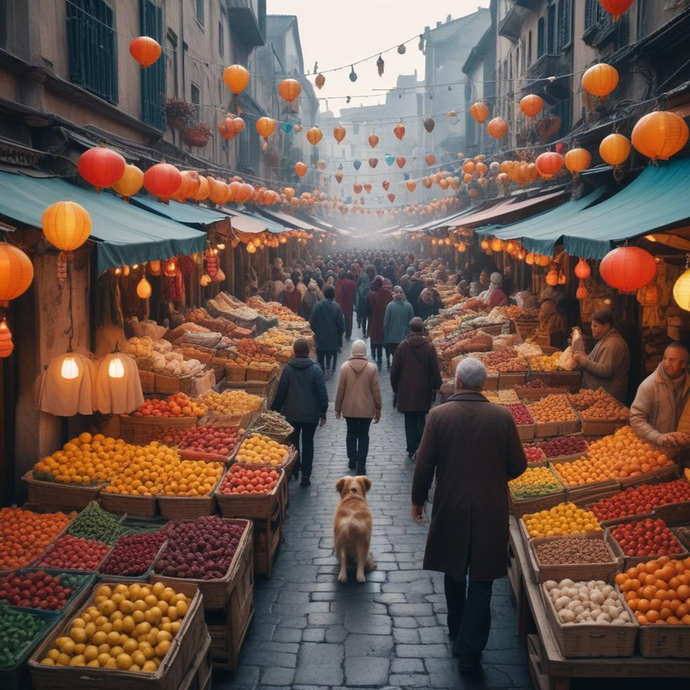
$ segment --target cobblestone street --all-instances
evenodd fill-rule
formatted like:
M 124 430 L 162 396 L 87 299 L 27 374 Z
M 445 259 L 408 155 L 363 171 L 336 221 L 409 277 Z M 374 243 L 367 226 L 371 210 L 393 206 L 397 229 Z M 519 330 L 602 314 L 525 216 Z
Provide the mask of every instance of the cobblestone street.
M 221 672 L 213 672 L 215 689 L 296 688 L 306 690 L 345 687 L 456 688 L 532 688 L 524 654 L 516 635 L 515 612 L 509 598 L 507 577 L 494 584 L 493 625 L 489 643 L 483 655 L 484 677 L 471 683 L 460 677 L 445 626 L 445 601 L 442 575 L 421 570 L 427 527 L 415 525 L 410 516 L 410 493 L 413 465 L 406 459 L 403 416 L 395 411 L 385 361 L 380 381 L 385 400 L 382 421 L 371 428 L 371 448 L 366 470 L 373 483 L 368 499 L 373 515 L 372 555 L 378 567 L 362 586 L 353 580 L 341 585 L 336 579 L 337 566 L 333 552 L 332 519 L 338 499 L 335 482 L 348 472 L 345 445 L 345 420 L 336 421 L 332 412 L 338 377 L 328 382 L 330 408 L 327 426 L 317 431 L 314 469 L 311 488 L 291 484 L 291 502 L 285 527 L 285 540 L 279 550 L 272 579 L 256 579 L 255 616 L 243 649 L 240 669 L 234 680 Z M 351 346 L 348 342 L 338 364 L 344 362 Z

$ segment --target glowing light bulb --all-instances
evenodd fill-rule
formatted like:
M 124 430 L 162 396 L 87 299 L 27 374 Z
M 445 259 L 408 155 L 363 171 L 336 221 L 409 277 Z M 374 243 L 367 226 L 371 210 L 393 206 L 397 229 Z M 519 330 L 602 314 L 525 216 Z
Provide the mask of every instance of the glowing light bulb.
M 78 366 L 76 360 L 74 356 L 67 355 L 64 359 L 61 368 L 61 376 L 65 379 L 69 380 L 77 378 L 79 374 Z
M 226 246 L 225 243 L 221 243 L 217 244 L 217 249 L 223 251 L 221 250 L 225 250 Z
M 119 355 L 110 360 L 109 365 L 108 371 L 109 377 L 114 378 L 123 378 L 125 373 L 124 370 L 124 366 L 122 360 Z
M 146 299 L 150 297 L 152 293 L 152 288 L 150 283 L 146 278 L 142 278 L 137 285 L 136 291 L 138 296 L 142 299 Z

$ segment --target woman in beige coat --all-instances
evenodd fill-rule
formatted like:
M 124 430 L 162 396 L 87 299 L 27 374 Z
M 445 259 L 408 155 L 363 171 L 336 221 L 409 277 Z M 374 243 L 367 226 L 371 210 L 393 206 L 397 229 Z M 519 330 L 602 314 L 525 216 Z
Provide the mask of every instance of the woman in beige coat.
M 380 387 L 376 365 L 367 361 L 367 349 L 364 341 L 358 340 L 353 345 L 350 359 L 341 368 L 335 403 L 335 415 L 337 420 L 344 416 L 347 424 L 346 443 L 350 469 L 356 469 L 358 475 L 364 475 L 369 445 L 369 429 L 373 418 L 375 423 L 380 422 L 382 403 Z

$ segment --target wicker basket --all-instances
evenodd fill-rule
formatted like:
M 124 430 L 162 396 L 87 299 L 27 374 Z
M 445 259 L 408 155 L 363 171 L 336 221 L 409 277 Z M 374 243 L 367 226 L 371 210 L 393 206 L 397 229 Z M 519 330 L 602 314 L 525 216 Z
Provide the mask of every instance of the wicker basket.
M 224 368 L 225 376 L 228 382 L 240 383 L 246 381 L 247 377 L 247 368 L 243 366 L 232 363 L 227 363 Z
M 159 515 L 157 496 L 144 496 L 109 493 L 105 491 L 100 495 L 100 503 L 102 507 L 110 512 L 118 514 L 125 514 L 133 517 L 150 518 Z
M 622 562 L 623 571 L 636 566 L 641 563 L 645 563 L 659 556 L 656 554 L 651 554 L 643 557 L 631 556 L 626 555 L 617 540 L 611 534 L 610 544 L 616 557 Z M 690 556 L 683 543 L 676 533 L 672 530 L 681 548 L 680 552 L 666 555 L 673 560 L 684 560 Z M 629 519 L 624 522 L 638 522 L 638 519 Z
M 527 424 L 525 425 L 516 425 L 517 427 L 519 439 L 522 441 L 530 441 L 534 440 L 535 436 L 535 424 Z
M 633 622 L 622 625 L 602 624 L 586 624 L 564 625 L 559 621 L 553 604 L 543 584 L 540 589 L 547 619 L 562 655 L 567 658 L 588 657 L 627 657 L 633 655 L 639 627 L 622 594 L 618 591 L 619 597 Z
M 560 394 L 566 393 L 569 389 L 564 387 L 532 388 L 527 388 L 520 385 L 515 385 L 514 389 L 521 400 L 526 400 L 531 402 L 540 400 L 540 399 L 549 395 Z
M 690 626 L 670 626 L 648 625 L 640 628 L 639 637 L 640 656 L 648 658 L 660 658 L 664 657 L 679 658 L 690 658 Z
M 566 493 L 564 489 L 549 495 L 530 498 L 522 498 L 516 497 L 509 489 L 509 500 L 511 513 L 519 518 L 526 514 L 536 513 L 542 510 L 547 510 L 556 506 L 566 500 Z
M 101 579 L 108 578 L 116 578 L 124 583 L 129 583 L 138 582 L 143 580 L 149 582 L 150 578 L 155 566 L 163 553 L 167 544 L 167 539 L 162 544 L 154 558 L 145 572 L 139 575 L 123 576 L 125 575 L 113 575 L 101 572 L 101 569 L 105 563 L 105 559 L 101 562 L 95 574 Z M 160 529 L 164 529 L 162 525 Z M 115 544 L 114 549 L 117 544 Z
M 577 581 L 599 580 L 610 581 L 621 569 L 621 563 L 616 557 L 609 542 L 613 539 L 608 532 L 597 531 L 578 535 L 566 535 L 570 536 L 580 536 L 586 539 L 592 539 L 605 542 L 610 555 L 610 561 L 600 563 L 588 564 L 583 563 L 567 564 L 545 565 L 539 561 L 536 547 L 542 543 L 564 538 L 557 536 L 531 539 L 527 548 L 528 566 L 534 582 L 540 584 L 549 580 L 560 581 L 567 578 Z
M 158 497 L 158 504 L 161 516 L 167 520 L 193 519 L 204 516 L 213 515 L 216 511 L 216 505 L 215 492 L 225 476 L 225 472 L 223 472 L 217 483 L 209 494 L 204 496 L 166 496 L 161 493 Z
M 145 371 L 140 369 L 139 374 L 140 379 L 143 393 L 148 394 L 155 392 L 155 374 L 149 371 Z
M 54 643 L 55 638 L 68 634 L 73 617 L 68 620 L 63 619 L 57 634 L 52 634 L 43 641 L 29 661 L 32 682 L 35 690 L 93 690 L 97 687 L 116 690 L 177 690 L 204 641 L 206 630 L 203 617 L 202 598 L 200 593 L 196 592 L 183 619 L 179 630 L 162 662 L 156 672 L 151 674 L 113 669 L 76 667 L 47 666 L 40 663 Z M 94 603 L 95 590 L 78 612 L 81 613 Z M 118 579 L 102 580 L 101 584 L 113 586 L 118 584 Z M 139 581 L 143 585 L 148 585 L 143 581 Z
M 243 569 L 243 565 L 247 560 L 251 561 L 253 548 L 253 525 L 251 520 L 243 519 L 228 519 L 229 523 L 245 526 L 232 561 L 224 577 L 216 580 L 190 579 L 164 576 L 154 571 L 151 576 L 151 583 L 161 582 L 166 586 L 172 587 L 176 592 L 182 592 L 190 596 L 198 589 L 203 596 L 203 609 L 208 610 L 220 609 L 224 608 L 232 592 Z
M 678 466 L 673 461 L 670 464 L 663 467 L 654 469 L 652 471 L 625 478 L 620 479 L 621 486 L 625 489 L 629 487 L 644 484 L 658 484 L 678 478 L 680 473 Z
M 583 419 L 580 412 L 578 412 L 581 422 L 581 430 L 584 435 L 588 437 L 601 437 L 613 434 L 620 428 L 628 425 L 629 421 L 591 420 Z
M 198 417 L 159 417 L 151 416 L 141 417 L 123 414 L 119 415 L 120 423 L 120 437 L 127 442 L 136 445 L 146 445 L 152 441 L 160 439 L 168 429 L 175 431 L 184 430 L 197 425 Z
M 79 486 L 38 480 L 33 478 L 33 471 L 30 471 L 23 475 L 22 480 L 27 484 L 28 492 L 28 503 L 33 504 L 56 511 L 62 511 L 83 510 L 92 500 L 97 500 L 101 491 L 105 484 L 101 484 L 89 486 Z
M 686 524 L 690 522 L 690 501 L 672 504 L 657 507 L 654 511 L 654 516 L 663 519 L 668 526 L 678 526 Z
M 276 484 L 268 494 L 245 495 L 241 494 L 222 494 L 216 491 L 215 496 L 222 516 L 229 518 L 248 518 L 269 519 L 274 512 L 276 505 L 280 504 L 283 493 L 283 483 L 287 481 L 284 470 L 278 469 L 280 476 Z M 253 465 L 247 464 L 246 467 L 250 469 L 266 469 L 265 465 Z

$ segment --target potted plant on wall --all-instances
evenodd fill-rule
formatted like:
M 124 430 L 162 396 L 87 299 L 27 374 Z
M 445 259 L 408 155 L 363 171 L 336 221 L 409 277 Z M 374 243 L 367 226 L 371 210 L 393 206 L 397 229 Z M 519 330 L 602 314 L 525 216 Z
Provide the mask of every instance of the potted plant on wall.
M 183 136 L 184 142 L 190 146 L 197 147 L 205 147 L 209 141 L 212 133 L 210 127 L 204 122 L 197 122 L 186 127 L 183 132 Z
M 172 97 L 166 99 L 164 108 L 168 125 L 171 129 L 182 129 L 188 122 L 196 117 L 196 109 L 193 104 L 182 99 Z

